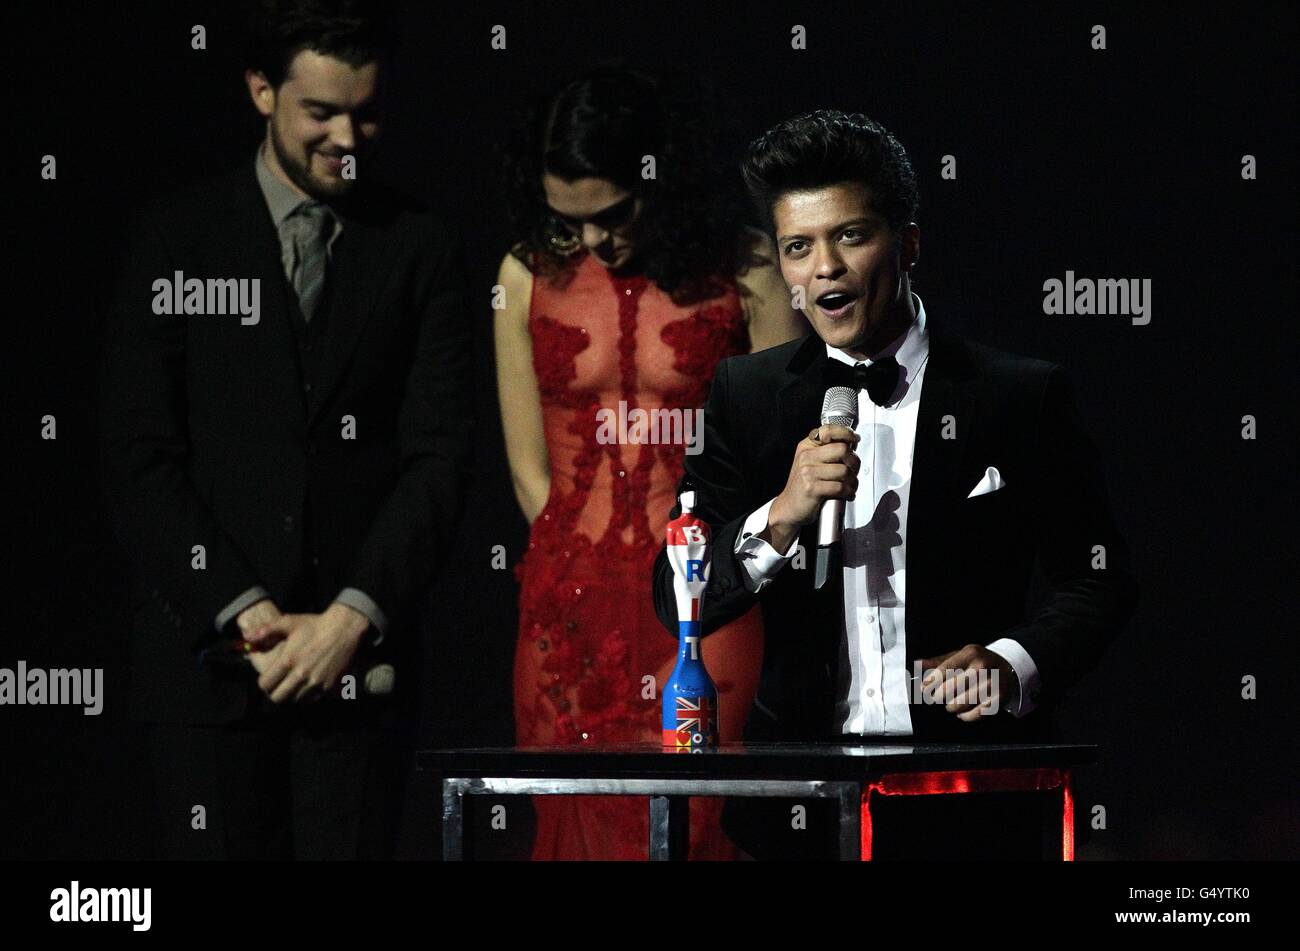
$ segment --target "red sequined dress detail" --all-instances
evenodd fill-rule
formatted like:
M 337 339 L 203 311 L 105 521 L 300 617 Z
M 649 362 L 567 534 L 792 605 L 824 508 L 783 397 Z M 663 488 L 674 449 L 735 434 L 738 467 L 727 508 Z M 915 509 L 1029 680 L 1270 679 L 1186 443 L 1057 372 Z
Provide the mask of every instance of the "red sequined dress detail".
M 585 254 L 554 278 L 534 277 L 529 323 L 551 473 L 550 497 L 531 529 L 527 552 L 515 571 L 520 583 L 520 627 L 514 670 L 516 741 L 522 746 L 660 741 L 660 693 L 676 659 L 676 642 L 655 617 L 651 589 L 652 564 L 661 545 L 690 436 L 702 438 L 695 425 L 718 360 L 748 350 L 747 331 L 734 283 L 727 283 L 716 297 L 681 307 L 644 276 L 616 276 Z M 647 801 L 641 797 L 534 796 L 538 823 L 533 859 L 645 859 L 648 839 Z M 703 657 L 718 688 L 723 741 L 738 741 L 756 689 L 762 650 L 762 623 L 756 609 L 705 638 Z M 721 799 L 701 798 L 691 802 L 691 858 L 732 859 L 737 853 L 718 825 Z M 637 425 L 637 410 L 659 423 Z M 620 418 L 629 421 L 620 441 Z

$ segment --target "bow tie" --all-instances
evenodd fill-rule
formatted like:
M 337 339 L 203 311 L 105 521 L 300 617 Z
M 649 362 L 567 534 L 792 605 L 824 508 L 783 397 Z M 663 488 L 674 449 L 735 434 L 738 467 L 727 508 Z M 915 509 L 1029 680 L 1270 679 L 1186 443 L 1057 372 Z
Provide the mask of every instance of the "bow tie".
M 823 370 L 824 382 L 829 386 L 837 385 L 867 390 L 870 399 L 878 405 L 886 405 L 898 384 L 901 368 L 894 356 L 888 356 L 869 365 L 858 363 L 850 366 L 839 360 L 829 357 L 825 359 Z

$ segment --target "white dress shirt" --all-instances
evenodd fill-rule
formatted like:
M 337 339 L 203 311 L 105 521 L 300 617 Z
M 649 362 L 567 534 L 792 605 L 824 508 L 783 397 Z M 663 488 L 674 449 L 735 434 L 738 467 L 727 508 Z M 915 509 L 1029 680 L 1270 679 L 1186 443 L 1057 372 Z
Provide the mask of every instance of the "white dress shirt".
M 906 664 L 906 530 L 918 413 L 929 349 L 924 305 L 913 293 L 917 317 L 907 330 L 882 350 L 877 359 L 893 355 L 901 367 L 898 386 L 884 406 L 875 405 L 865 389 L 858 392 L 857 452 L 861 460 L 857 498 L 845 501 L 842 552 L 844 609 L 835 718 L 841 733 L 867 735 L 911 735 L 913 731 L 908 704 L 912 673 Z M 750 514 L 738 536 L 735 552 L 745 570 L 742 576 L 750 591 L 759 592 L 797 554 L 797 542 L 783 555 L 758 536 L 766 529 L 772 500 Z M 1021 687 L 1018 703 L 1010 715 L 1023 716 L 1033 709 L 1038 686 L 1038 669 L 1024 648 L 1012 638 L 998 638 L 986 648 L 1004 658 L 1016 673 Z M 827 356 L 850 365 L 860 362 L 827 344 Z

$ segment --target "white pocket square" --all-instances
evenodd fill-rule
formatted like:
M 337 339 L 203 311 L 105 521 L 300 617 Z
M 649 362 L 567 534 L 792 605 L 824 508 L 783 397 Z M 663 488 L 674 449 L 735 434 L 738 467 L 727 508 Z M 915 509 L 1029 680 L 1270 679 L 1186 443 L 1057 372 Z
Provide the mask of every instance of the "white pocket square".
M 1005 483 L 996 467 L 990 466 L 980 481 L 969 494 L 966 498 L 972 498 L 994 492 L 1004 487 Z

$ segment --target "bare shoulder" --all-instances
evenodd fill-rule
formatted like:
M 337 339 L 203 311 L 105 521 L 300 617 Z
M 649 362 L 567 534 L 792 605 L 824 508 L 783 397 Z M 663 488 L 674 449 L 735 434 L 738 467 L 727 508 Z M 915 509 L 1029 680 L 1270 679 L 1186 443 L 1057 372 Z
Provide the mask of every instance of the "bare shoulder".
M 737 284 L 747 291 L 770 285 L 771 280 L 779 276 L 775 247 L 770 237 L 764 232 L 747 225 L 742 231 L 739 261 L 736 277 Z
M 766 233 L 750 228 L 746 228 L 743 267 L 737 269 L 736 284 L 749 332 L 752 352 L 760 351 L 803 336 L 809 331 L 805 318 L 793 308 L 789 289 L 781 272 L 775 244 Z
M 513 315 L 526 315 L 531 296 L 533 276 L 529 269 L 513 249 L 504 255 L 498 270 L 497 282 L 504 291 L 506 305 L 502 313 Z
M 503 256 L 498 271 L 498 280 L 509 289 L 510 285 L 530 285 L 532 280 L 532 273 L 521 257 L 518 248 L 513 248 Z
M 739 265 L 736 274 L 736 286 L 747 313 L 751 314 L 751 309 L 766 306 L 775 306 L 775 302 L 780 302 L 783 308 L 788 307 L 788 293 L 780 271 L 774 243 L 766 233 L 751 227 L 745 227 Z

